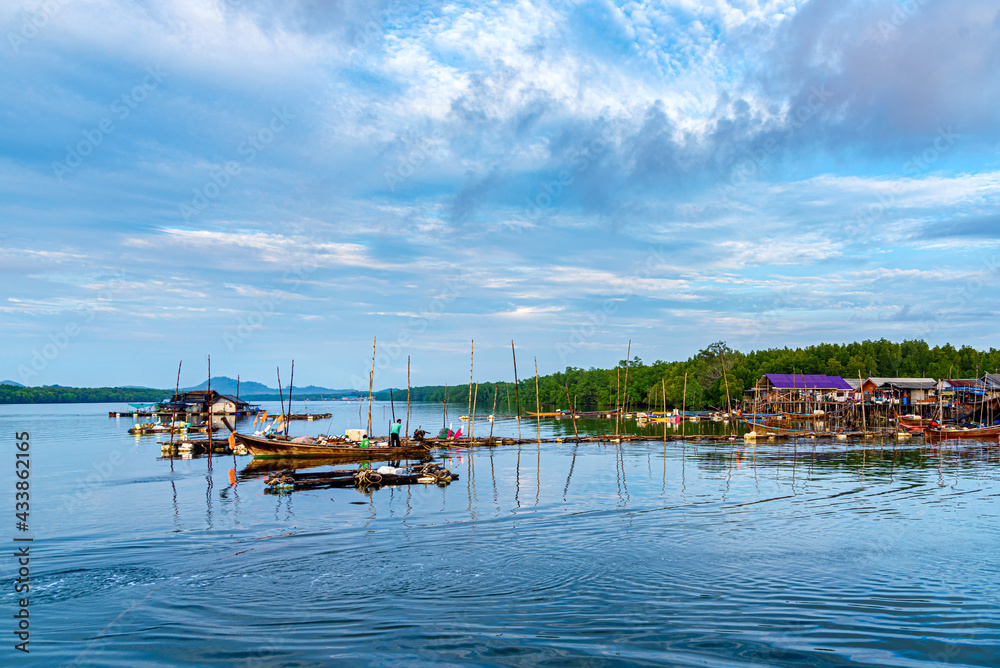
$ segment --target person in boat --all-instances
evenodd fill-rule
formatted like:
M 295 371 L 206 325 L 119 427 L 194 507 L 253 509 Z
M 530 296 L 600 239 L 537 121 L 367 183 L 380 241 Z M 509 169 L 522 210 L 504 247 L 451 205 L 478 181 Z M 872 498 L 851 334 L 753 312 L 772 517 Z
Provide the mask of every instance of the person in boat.
M 396 422 L 391 425 L 390 430 L 390 438 L 389 447 L 400 447 L 400 431 L 402 427 L 402 423 L 401 419 L 397 419 Z
M 370 445 L 370 443 L 367 432 L 362 435 L 362 439 L 360 443 L 360 447 L 363 448 L 368 448 Z
M 414 431 L 413 436 L 414 440 L 418 441 L 423 441 L 424 437 L 427 432 L 419 427 Z

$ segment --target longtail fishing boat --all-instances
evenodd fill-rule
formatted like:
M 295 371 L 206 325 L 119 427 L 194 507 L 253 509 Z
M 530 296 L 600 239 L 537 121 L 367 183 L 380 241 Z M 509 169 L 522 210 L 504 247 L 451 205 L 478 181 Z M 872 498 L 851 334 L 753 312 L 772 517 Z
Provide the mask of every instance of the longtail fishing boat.
M 247 449 L 255 458 L 352 458 L 363 460 L 395 459 L 421 457 L 428 454 L 430 445 L 418 443 L 399 447 L 363 447 L 359 444 L 345 439 L 331 439 L 310 443 L 306 443 L 280 439 L 271 439 L 234 433 L 235 439 Z
M 968 439 L 981 440 L 995 440 L 1000 438 L 1000 425 L 974 428 L 957 428 L 953 427 L 941 428 L 930 427 L 924 430 L 924 434 L 927 439 L 931 441 Z
M 764 435 L 827 435 L 832 432 L 826 431 L 822 432 L 813 430 L 783 428 L 769 425 L 748 420 L 742 420 L 741 422 L 752 430 L 757 436 Z

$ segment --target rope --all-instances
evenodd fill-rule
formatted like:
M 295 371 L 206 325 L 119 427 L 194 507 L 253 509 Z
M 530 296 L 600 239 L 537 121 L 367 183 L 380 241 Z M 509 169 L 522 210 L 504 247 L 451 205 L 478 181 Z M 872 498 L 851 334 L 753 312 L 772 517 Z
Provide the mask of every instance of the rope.
M 382 481 L 382 476 L 376 472 L 370 469 L 365 469 L 363 470 L 359 470 L 354 476 L 355 484 L 360 488 L 365 488 L 380 484 Z

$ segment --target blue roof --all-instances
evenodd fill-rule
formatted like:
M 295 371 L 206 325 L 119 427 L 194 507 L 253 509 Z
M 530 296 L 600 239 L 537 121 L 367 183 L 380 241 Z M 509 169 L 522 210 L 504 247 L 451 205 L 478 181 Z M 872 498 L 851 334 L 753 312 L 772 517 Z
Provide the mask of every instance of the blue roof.
M 831 390 L 846 390 L 850 391 L 854 389 L 841 377 L 814 374 L 764 374 L 776 389 L 808 389 Z

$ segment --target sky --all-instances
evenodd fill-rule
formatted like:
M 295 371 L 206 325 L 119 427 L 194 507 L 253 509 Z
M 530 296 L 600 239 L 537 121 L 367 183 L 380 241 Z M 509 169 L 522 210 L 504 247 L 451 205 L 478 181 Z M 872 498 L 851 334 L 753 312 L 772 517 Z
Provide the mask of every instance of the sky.
M 184 386 L 214 373 L 274 384 L 295 359 L 295 384 L 366 388 L 376 344 L 375 387 L 405 386 L 408 357 L 414 385 L 467 382 L 473 340 L 476 380 L 512 380 L 511 340 L 517 347 L 519 377 L 577 367 L 612 366 L 630 350 L 645 361 L 685 359 L 718 339 L 742 350 L 883 338 L 996 347 L 1000 289 L 1000 5 L 997 0 L 766 0 L 562 1 L 459 3 L 293 0 L 31 0 L 0 3 L 0 120 L 0 377 L 27 384 L 172 386 L 180 360 Z

